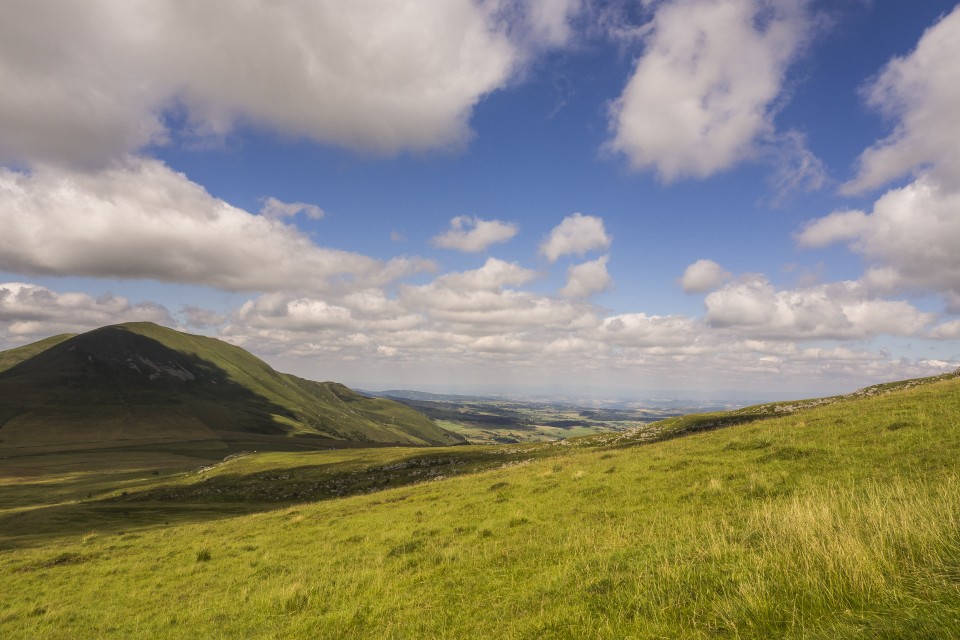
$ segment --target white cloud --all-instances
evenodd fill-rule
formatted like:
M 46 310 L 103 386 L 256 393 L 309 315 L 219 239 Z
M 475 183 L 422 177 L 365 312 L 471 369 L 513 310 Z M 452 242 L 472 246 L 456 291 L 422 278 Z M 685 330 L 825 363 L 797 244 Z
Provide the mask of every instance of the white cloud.
M 864 91 L 869 104 L 897 122 L 892 134 L 862 153 L 858 175 L 843 187 L 847 193 L 857 193 L 880 186 L 891 180 L 920 168 L 945 187 L 955 190 L 960 189 L 960 115 L 960 83 L 956 82 L 960 74 L 960 6 L 926 31 L 913 52 L 904 57 L 891 60 Z
M 510 241 L 517 233 L 519 228 L 516 224 L 503 222 L 499 220 L 483 220 L 475 217 L 459 216 L 451 220 L 449 230 L 431 240 L 432 244 L 442 248 L 455 249 L 467 252 L 478 252 L 486 250 L 490 245 Z
M 483 267 L 473 270 L 449 273 L 437 278 L 432 286 L 453 290 L 482 291 L 487 290 L 492 291 L 501 289 L 506 286 L 520 286 L 529 282 L 536 278 L 538 274 L 532 270 L 521 267 L 519 264 L 506 262 L 495 258 L 488 258 Z
M 0 283 L 0 337 L 17 344 L 46 337 L 54 334 L 85 331 L 109 324 L 132 321 L 150 321 L 170 325 L 174 324 L 170 313 L 162 306 L 152 303 L 132 304 L 125 298 L 108 294 L 97 297 L 75 292 L 59 293 L 38 285 L 22 283 Z
M 482 97 L 506 84 L 526 55 L 524 41 L 509 36 L 509 23 L 498 19 L 498 3 L 467 0 L 424 0 L 400 3 L 389 0 L 295 0 L 279 3 L 262 0 L 223 5 L 157 0 L 150 2 L 94 0 L 87 2 L 19 3 L 5 12 L 0 28 L 0 84 L 18 89 L 0 93 L 0 162 L 26 163 L 53 162 L 96 167 L 125 153 L 168 140 L 167 113 L 184 113 L 191 134 L 223 136 L 240 120 L 321 142 L 382 153 L 462 145 L 471 135 L 468 123 L 471 110 Z M 529 3 L 530 26 L 544 44 L 559 44 L 569 36 L 565 23 L 578 3 L 544 1 Z
M 168 135 L 158 108 L 173 97 L 172 88 L 157 86 L 148 44 L 157 41 L 160 21 L 142 14 L 159 4 L 95 0 L 81 4 L 69 2 L 23 3 L 7 7 L 0 25 L 0 84 L 18 89 L 0 93 L 0 163 L 27 164 L 46 161 L 99 166 L 108 160 L 151 143 L 163 143 Z
M 607 235 L 602 218 L 586 215 L 577 212 L 565 218 L 540 245 L 539 252 L 551 262 L 555 262 L 560 257 L 566 255 L 582 255 L 591 250 L 605 250 L 610 246 L 611 238 Z
M 862 255 L 868 264 L 863 281 L 878 292 L 907 291 L 940 294 L 952 309 L 960 309 L 960 204 L 960 85 L 956 80 L 960 71 L 960 7 L 925 32 L 912 54 L 890 61 L 866 90 L 869 103 L 897 121 L 893 133 L 861 154 L 859 174 L 843 190 L 853 193 L 876 187 L 911 171 L 916 175 L 912 183 L 889 190 L 876 200 L 871 211 L 839 211 L 809 223 L 797 236 L 800 246 L 819 247 L 846 241 L 850 249 Z
M 428 285 L 421 287 L 404 286 L 401 290 L 400 301 L 409 309 L 415 309 L 430 316 L 434 321 L 455 324 L 457 331 L 471 334 L 500 332 L 512 327 L 546 328 L 569 327 L 584 318 L 588 310 L 571 303 L 564 302 L 526 292 L 511 290 L 463 290 Z
M 582 0 L 527 0 L 526 5 L 526 18 L 533 36 L 537 40 L 551 46 L 559 46 L 568 42 L 572 35 L 570 24 L 571 19 L 581 10 Z
M 854 210 L 836 211 L 823 218 L 808 222 L 796 237 L 801 247 L 821 248 L 837 242 L 854 240 L 869 227 L 869 217 L 863 212 Z
M 862 284 L 854 282 L 843 282 L 791 290 L 777 290 L 761 275 L 743 278 L 709 294 L 705 300 L 707 310 L 706 321 L 713 327 L 727 329 L 754 339 L 785 339 L 789 340 L 830 339 L 839 340 L 864 339 L 880 335 L 906 336 L 917 335 L 933 320 L 933 315 L 921 312 L 905 301 L 892 301 L 868 297 Z
M 421 326 L 424 321 L 423 316 L 408 312 L 398 301 L 387 298 L 384 292 L 375 288 L 349 292 L 345 295 L 325 298 L 279 293 L 270 293 L 248 301 L 233 313 L 225 333 L 233 337 L 254 334 L 253 343 L 262 341 L 294 343 L 313 340 L 324 342 L 328 347 L 366 348 L 373 346 L 375 337 L 413 330 Z
M 773 112 L 784 81 L 785 72 L 806 39 L 810 26 L 803 1 L 767 2 L 760 0 L 673 0 L 659 4 L 651 24 L 645 30 L 645 49 L 621 97 L 613 104 L 611 125 L 614 135 L 608 146 L 626 157 L 634 170 L 654 169 L 666 183 L 686 176 L 705 177 L 731 167 L 755 153 L 758 139 L 774 140 Z
M 560 300 L 508 287 L 524 285 L 538 276 L 537 272 L 490 257 L 482 268 L 470 271 L 449 273 L 439 277 L 431 283 L 419 286 L 401 285 L 398 301 L 411 313 L 423 314 L 445 330 L 472 336 L 523 331 L 553 331 L 561 328 L 567 330 L 594 325 L 596 321 L 592 307 L 579 302 Z
M 527 354 L 537 349 L 528 338 L 527 340 L 522 336 L 514 334 L 497 334 L 482 336 L 472 341 L 469 345 L 470 350 L 479 353 L 512 354 Z
M 872 213 L 854 212 L 838 212 L 811 223 L 799 234 L 800 244 L 807 246 L 823 246 L 832 242 L 847 241 L 851 249 L 863 255 L 871 263 L 865 279 L 878 289 L 887 291 L 910 290 L 942 294 L 954 306 L 960 305 L 960 218 L 960 192 L 946 190 L 927 177 L 922 177 L 907 186 L 889 191 L 875 202 Z
M 300 202 L 289 203 L 283 202 L 273 197 L 265 198 L 260 214 L 266 217 L 275 219 L 292 218 L 302 213 L 312 220 L 320 220 L 325 216 L 325 212 L 318 206 L 311 204 Z
M 928 337 L 939 340 L 955 340 L 960 339 L 960 320 L 954 320 L 952 321 L 944 322 L 932 328 L 928 335 Z
M 907 303 L 870 297 L 870 288 L 859 282 L 847 282 L 785 290 L 776 289 L 763 276 L 745 276 L 710 293 L 703 319 L 681 315 L 649 315 L 641 312 L 612 314 L 582 300 L 553 298 L 522 289 L 538 274 L 517 264 L 491 258 L 479 269 L 443 274 L 427 285 L 401 285 L 395 296 L 378 287 L 319 296 L 271 293 L 250 301 L 234 313 L 222 334 L 238 344 L 263 352 L 346 366 L 356 362 L 381 363 L 387 372 L 401 366 L 441 372 L 448 369 L 499 372 L 501 376 L 535 376 L 540 380 L 574 368 L 582 375 L 652 376 L 662 385 L 671 379 L 682 386 L 693 380 L 725 380 L 725 384 L 759 386 L 777 379 L 816 386 L 832 379 L 847 389 L 853 380 L 870 382 L 889 377 L 921 375 L 943 371 L 929 362 L 899 360 L 853 347 L 816 344 L 801 349 L 799 343 L 862 340 L 879 336 L 948 338 L 954 329 L 947 323 L 929 334 L 934 315 L 921 312 Z M 603 270 L 604 258 L 590 262 Z M 585 292 L 598 285 L 580 284 Z
M 238 318 L 250 326 L 299 331 L 316 331 L 326 329 L 349 329 L 355 322 L 349 309 L 329 303 L 323 300 L 300 297 L 292 299 L 281 294 L 269 294 L 252 301 L 248 301 L 237 312 Z
M 631 313 L 612 316 L 605 318 L 598 336 L 601 341 L 629 347 L 648 349 L 653 348 L 666 348 L 673 349 L 694 345 L 700 341 L 705 328 L 693 319 L 682 316 L 666 316 L 648 315 L 644 313 Z
M 226 314 L 216 312 L 212 310 L 202 308 L 191 305 L 187 305 L 182 308 L 181 315 L 185 317 L 186 323 L 189 327 L 200 328 L 215 327 L 223 324 L 229 319 Z
M 583 298 L 592 294 L 608 290 L 612 285 L 612 280 L 606 268 L 609 256 L 602 256 L 601 258 L 569 267 L 567 274 L 567 283 L 559 292 L 561 296 L 569 298 Z
M 687 293 L 703 293 L 714 290 L 732 277 L 730 273 L 726 271 L 715 261 L 701 258 L 687 267 L 680 281 L 683 290 Z
M 131 158 L 124 164 L 94 175 L 40 166 L 29 174 L 0 169 L 0 268 L 18 273 L 126 278 L 148 278 L 162 281 L 202 284 L 229 290 L 270 290 L 287 289 L 328 290 L 342 284 L 380 283 L 431 267 L 418 259 L 400 259 L 384 262 L 353 253 L 319 247 L 297 229 L 278 220 L 251 214 L 210 196 L 204 189 L 158 161 Z

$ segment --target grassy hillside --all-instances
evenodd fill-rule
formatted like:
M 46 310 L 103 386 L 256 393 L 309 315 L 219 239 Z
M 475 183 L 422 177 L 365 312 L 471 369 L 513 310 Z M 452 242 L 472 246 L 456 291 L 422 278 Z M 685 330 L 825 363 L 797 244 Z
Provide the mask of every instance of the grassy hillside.
M 0 463 L 5 480 L 0 489 L 0 637 L 184 638 L 960 638 L 960 380 L 951 378 L 816 402 L 765 405 L 745 411 L 674 419 L 633 431 L 541 445 L 249 454 L 184 474 L 162 466 L 163 454 L 114 466 L 109 479 L 91 470 L 95 460 L 23 459 L 15 471 Z
M 417 445 L 454 444 L 463 440 L 439 428 L 426 417 L 398 403 L 363 397 L 336 383 L 319 383 L 276 372 L 266 363 L 238 347 L 210 338 L 182 333 L 150 323 L 131 323 L 106 327 L 76 336 L 61 336 L 0 355 L 0 361 L 16 362 L 0 374 L 0 455 L 16 455 L 82 449 L 164 443 L 217 441 L 233 449 L 277 446 L 278 438 L 303 447 L 334 446 L 343 441 Z
M 0 352 L 0 373 L 58 344 L 75 336 L 77 334 L 59 334 L 61 335 L 52 336 L 33 343 L 16 348 Z

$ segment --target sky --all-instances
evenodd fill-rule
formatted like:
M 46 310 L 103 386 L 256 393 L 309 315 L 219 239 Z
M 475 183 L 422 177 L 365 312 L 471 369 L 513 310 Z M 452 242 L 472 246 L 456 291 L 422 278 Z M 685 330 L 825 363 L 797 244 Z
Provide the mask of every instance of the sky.
M 877 382 L 942 373 L 960 368 L 960 6 L 940 0 L 264 0 L 192 3 L 172 0 L 6 0 L 0 29 L 0 349 L 125 321 L 148 321 L 237 343 L 284 372 L 365 388 L 644 397 L 659 394 L 839 393 Z

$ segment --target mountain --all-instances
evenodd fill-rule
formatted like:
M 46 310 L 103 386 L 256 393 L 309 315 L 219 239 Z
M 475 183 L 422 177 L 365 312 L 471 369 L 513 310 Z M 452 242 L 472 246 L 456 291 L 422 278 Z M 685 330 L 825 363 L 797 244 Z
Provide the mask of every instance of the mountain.
M 59 334 L 61 335 L 52 336 L 33 343 L 9 350 L 0 352 L 0 373 L 27 359 L 32 357 L 51 347 L 75 336 L 77 334 Z
M 78 335 L 57 336 L 0 354 L 0 454 L 200 441 L 258 448 L 311 448 L 365 443 L 416 445 L 459 444 L 462 438 L 443 430 L 417 411 L 386 399 L 365 397 L 333 381 L 321 383 L 278 372 L 245 350 L 212 338 L 183 333 L 151 323 L 131 323 L 109 326 Z

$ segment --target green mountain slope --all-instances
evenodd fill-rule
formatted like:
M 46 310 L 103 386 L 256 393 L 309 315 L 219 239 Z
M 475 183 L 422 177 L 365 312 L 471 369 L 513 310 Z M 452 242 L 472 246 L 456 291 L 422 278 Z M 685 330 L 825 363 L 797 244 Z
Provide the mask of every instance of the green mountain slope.
M 26 483 L 22 476 L 0 484 L 0 636 L 56 638 L 82 637 L 413 638 L 797 638 L 960 638 L 960 378 L 946 377 L 881 387 L 844 397 L 755 407 L 748 411 L 668 421 L 651 430 L 588 437 L 543 445 L 422 449 L 401 448 L 254 454 L 233 458 L 194 473 L 114 475 L 113 486 L 88 499 L 88 476 L 51 469 Z
M 268 445 L 283 442 L 313 447 L 341 442 L 419 445 L 456 444 L 460 439 L 434 425 L 428 418 L 398 403 L 363 397 L 336 383 L 319 383 L 280 373 L 241 348 L 211 338 L 182 333 L 150 323 L 131 323 L 106 327 L 72 337 L 59 337 L 0 354 L 1 361 L 19 361 L 0 373 L 0 450 L 26 452 L 170 442 L 211 441 Z
M 5 351 L 0 352 L 0 373 L 42 352 L 51 347 L 75 336 L 77 334 L 59 334 L 61 335 L 52 336 L 33 343 Z

